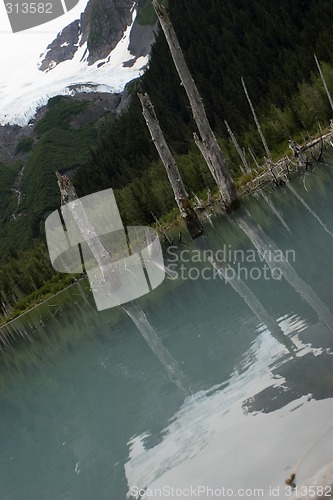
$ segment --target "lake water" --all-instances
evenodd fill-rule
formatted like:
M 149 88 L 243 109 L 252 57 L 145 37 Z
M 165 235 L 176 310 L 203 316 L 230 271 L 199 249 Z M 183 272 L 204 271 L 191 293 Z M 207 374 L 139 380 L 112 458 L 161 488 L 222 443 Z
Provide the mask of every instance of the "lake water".
M 206 228 L 206 237 L 191 243 L 185 238 L 175 249 L 163 249 L 174 279 L 168 278 L 152 293 L 138 300 L 158 338 L 154 352 L 121 307 L 97 313 L 92 297 L 86 304 L 76 285 L 11 325 L 27 334 L 25 340 L 2 356 L 0 371 L 0 500 L 125 500 L 131 493 L 133 497 L 153 498 L 219 498 L 225 488 L 237 498 L 240 488 L 248 489 L 247 498 L 286 498 L 290 492 L 284 482 L 298 463 L 297 485 L 333 459 L 333 282 L 333 156 L 326 153 L 326 164 L 292 183 L 293 191 L 286 187 L 267 194 L 266 199 L 247 197 L 244 209 L 229 219 L 214 214 Z M 234 281 L 229 268 L 229 282 L 215 270 L 208 258 L 210 249 L 224 251 L 243 282 Z M 257 252 L 256 247 L 267 250 L 271 268 Z M 252 244 L 237 222 L 252 236 Z

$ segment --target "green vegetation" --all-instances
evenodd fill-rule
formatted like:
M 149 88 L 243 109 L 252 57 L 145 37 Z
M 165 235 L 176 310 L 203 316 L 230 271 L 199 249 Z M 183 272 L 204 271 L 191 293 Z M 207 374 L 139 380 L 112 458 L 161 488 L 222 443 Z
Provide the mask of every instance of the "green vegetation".
M 243 176 L 239 168 L 239 160 L 223 125 L 226 118 L 246 152 L 250 146 L 260 162 L 264 154 L 240 80 L 243 75 L 274 159 L 286 151 L 290 136 L 298 142 L 317 132 L 318 122 L 327 125 L 332 113 L 319 77 L 313 56 L 314 51 L 322 63 L 324 74 L 333 94 L 333 10 L 331 0 L 281 0 L 277 2 L 252 0 L 214 0 L 185 2 L 170 0 L 167 5 L 187 61 L 204 100 L 209 118 L 228 159 L 230 169 L 240 187 L 250 175 Z M 209 186 L 214 191 L 214 183 L 193 141 L 194 125 L 186 96 L 173 65 L 164 36 L 160 33 L 153 48 L 149 68 L 141 78 L 128 86 L 132 99 L 129 109 L 123 115 L 92 126 L 71 127 L 71 117 L 84 110 L 86 104 L 69 98 L 58 97 L 51 100 L 46 114 L 34 129 L 39 137 L 29 155 L 22 183 L 23 195 L 20 209 L 23 213 L 14 224 L 7 219 L 15 210 L 15 197 L 12 189 L 19 167 L 12 170 L 0 165 L 5 177 L 2 187 L 5 203 L 1 213 L 3 228 L 0 256 L 10 258 L 10 248 L 26 248 L 41 231 L 43 217 L 60 204 L 54 171 L 75 170 L 73 180 L 80 196 L 113 187 L 125 224 L 149 224 L 155 222 L 152 213 L 168 222 L 176 213 L 172 191 L 145 124 L 136 91 L 147 91 L 150 95 L 168 142 L 177 160 L 189 193 L 204 193 Z M 20 277 L 15 273 L 38 255 L 40 242 L 30 249 L 30 258 L 20 254 L 6 265 L 14 265 L 5 296 L 11 297 Z M 92 13 L 90 43 L 98 45 L 106 34 L 100 30 L 102 9 Z M 148 0 L 140 0 L 138 22 L 151 24 L 153 14 Z M 29 289 L 24 277 L 22 290 L 14 294 L 15 300 L 23 300 Z M 54 273 L 46 266 L 41 273 L 46 282 Z
M 153 8 L 150 0 L 141 0 L 138 4 L 138 8 L 137 19 L 138 23 L 142 25 L 152 25 L 157 21 L 157 17 Z
M 61 96 L 57 96 L 50 99 L 47 106 L 48 107 L 48 111 L 44 117 L 39 120 L 34 129 L 35 132 L 39 137 L 43 134 L 55 128 L 65 130 L 69 128 L 69 124 L 71 117 L 76 115 L 85 109 L 89 102 L 75 100 Z
M 23 137 L 18 143 L 16 147 L 15 153 L 17 154 L 20 153 L 27 153 L 31 151 L 33 146 L 34 142 L 33 138 L 29 137 Z
M 15 195 L 13 191 L 13 186 L 17 175 L 20 169 L 20 164 L 18 163 L 15 167 L 6 165 L 6 164 L 0 162 L 0 173 L 1 177 L 0 190 L 0 223 L 2 227 L 13 212 L 15 208 L 16 202 Z
M 111 186 L 115 188 L 115 194 L 124 222 L 128 224 L 153 223 L 152 212 L 157 218 L 170 211 L 175 204 L 172 190 L 169 184 L 165 170 L 156 153 L 140 116 L 134 121 L 138 104 L 135 100 L 128 114 L 118 119 L 109 132 L 108 139 L 104 139 L 92 153 L 93 158 L 77 172 L 74 182 L 80 194 L 86 194 L 90 191 L 97 191 Z M 326 127 L 332 114 L 328 101 L 319 76 L 313 73 L 310 80 L 299 85 L 298 90 L 283 109 L 271 104 L 261 118 L 262 128 L 272 152 L 273 159 L 278 159 L 288 151 L 288 140 L 291 136 L 297 141 L 302 142 L 307 138 L 318 133 L 318 122 Z M 189 139 L 186 153 L 176 155 L 176 160 L 189 192 L 199 193 L 209 188 L 213 189 L 215 185 L 202 157 L 194 144 Z M 220 137 L 219 141 L 228 159 L 229 166 L 239 186 L 248 181 L 252 174 L 242 175 L 239 166 L 240 161 L 231 140 L 225 137 Z M 263 161 L 264 152 L 255 127 L 251 125 L 239 138 L 243 147 L 253 149 L 259 161 Z M 333 94 L 333 67 L 324 62 L 323 71 L 327 82 Z M 133 152 L 124 158 L 127 140 L 132 136 Z M 248 155 L 249 165 L 254 166 L 252 158 Z M 173 145 L 174 151 L 178 149 L 176 141 Z M 140 136 L 140 128 L 143 124 L 144 126 Z M 134 124 L 129 128 L 132 119 Z
M 0 321 L 0 326 L 16 318 L 20 315 L 43 302 L 52 297 L 57 293 L 63 291 L 67 287 L 74 283 L 72 276 L 68 275 L 59 275 L 53 277 L 46 283 L 37 290 L 30 293 L 22 299 L 18 301 L 10 311 L 10 312 L 3 317 Z
M 144 25 L 154 25 L 157 21 L 157 17 L 155 13 L 154 9 L 152 6 L 151 0 L 139 0 L 138 5 L 138 11 L 136 19 L 139 24 Z M 168 2 L 167 0 L 161 0 L 160 3 L 162 5 L 167 6 Z
M 66 172 L 73 170 L 86 162 L 90 156 L 90 149 L 97 139 L 99 124 L 71 128 L 71 119 L 86 109 L 90 102 L 74 100 L 67 97 L 58 96 L 49 100 L 47 112 L 36 125 L 34 131 L 38 137 L 35 141 L 29 137 L 21 139 L 17 146 L 17 151 L 26 153 L 30 149 L 28 157 L 24 164 L 19 162 L 13 168 L 0 163 L 0 171 L 2 178 L 2 182 L 0 190 L 0 228 L 1 232 L 0 247 L 0 261 L 10 258 L 11 249 L 22 250 L 29 247 L 33 239 L 39 237 L 44 220 L 48 213 L 59 206 L 59 192 L 56 181 L 55 171 Z M 15 183 L 15 189 L 21 190 L 20 203 L 17 206 L 17 198 L 13 189 Z M 22 182 L 18 180 L 18 173 L 24 165 L 24 173 Z
M 296 0 L 291 7 L 288 0 L 276 2 L 250 0 L 245 3 L 238 0 L 220 0 L 181 2 L 169 0 L 169 10 L 188 63 L 204 100 L 209 118 L 229 161 L 230 169 L 236 178 L 240 176 L 239 160 L 225 129 L 224 120 L 226 118 L 244 149 L 251 147 L 260 162 L 264 154 L 240 80 L 243 75 L 274 158 L 286 150 L 290 136 L 297 140 L 317 131 L 317 121 L 327 125 L 331 111 L 319 78 L 313 56 L 314 50 L 322 62 L 325 75 L 333 92 L 333 50 L 329 41 L 333 33 L 332 22 L 333 14 L 330 0 L 303 1 Z M 153 223 L 152 211 L 159 217 L 174 204 L 173 196 L 144 122 L 140 105 L 135 94 L 139 90 L 149 93 L 172 151 L 178 158 L 189 192 L 202 191 L 213 183 L 206 168 L 196 169 L 203 162 L 191 136 L 195 128 L 185 93 L 173 65 L 164 36 L 160 33 L 153 48 L 149 70 L 129 88 L 132 92 L 133 98 L 128 112 L 103 129 L 104 135 L 93 149 L 91 159 L 77 172 L 74 181 L 80 195 L 106 188 L 113 187 L 127 223 Z M 141 6 L 143 12 L 148 3 L 143 0 Z
M 26 296 L 35 291 L 37 296 L 42 287 L 55 275 L 50 263 L 47 250 L 44 243 L 40 241 L 24 252 L 18 252 L 12 248 L 10 255 L 11 259 L 7 263 L 2 265 L 0 271 L 0 315 L 7 314 L 15 314 L 15 310 L 18 314 L 22 309 L 20 305 L 20 301 L 24 301 Z M 56 281 L 63 278 L 59 273 L 56 277 Z
M 89 156 L 89 149 L 92 145 L 96 135 L 91 126 L 85 126 L 78 129 L 65 129 L 58 127 L 47 130 L 41 137 L 28 159 L 22 183 L 22 189 L 24 193 L 24 197 L 22 201 L 22 209 L 30 209 L 31 215 L 37 216 L 41 216 L 45 210 L 54 210 L 59 204 L 59 192 L 56 181 L 55 171 L 64 171 L 76 168 L 87 160 Z

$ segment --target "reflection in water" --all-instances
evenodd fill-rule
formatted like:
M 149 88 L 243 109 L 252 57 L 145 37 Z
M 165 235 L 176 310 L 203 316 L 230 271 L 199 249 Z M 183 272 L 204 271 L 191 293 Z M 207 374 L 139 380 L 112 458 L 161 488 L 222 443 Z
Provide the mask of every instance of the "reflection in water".
M 320 423 L 325 429 L 330 422 L 333 406 L 333 401 L 320 405 L 309 397 L 300 396 L 288 406 L 288 400 L 269 415 L 260 412 L 254 419 L 248 416 L 254 402 L 253 393 L 275 398 L 277 391 L 287 392 L 288 381 L 282 376 L 273 373 L 269 367 L 283 358 L 283 353 L 280 346 L 266 331 L 257 337 L 253 345 L 244 355 L 242 362 L 235 368 L 226 387 L 216 387 L 207 392 L 200 392 L 186 402 L 165 430 L 162 442 L 150 449 L 145 448 L 146 433 L 132 438 L 129 442 L 129 458 L 125 466 L 125 470 L 129 493 L 134 485 L 144 488 L 158 488 L 165 484 L 171 484 L 176 488 L 186 488 L 190 485 L 206 484 L 212 487 L 226 484 L 230 487 L 239 488 L 263 487 L 268 498 L 268 488 L 276 484 L 283 486 L 286 473 L 286 466 L 295 464 L 304 451 L 304 443 L 311 442 L 318 437 L 317 427 L 313 422 L 314 415 L 320 415 Z M 296 444 L 287 430 L 295 430 L 295 422 L 298 422 Z M 240 450 L 257 450 L 253 456 L 254 460 L 249 460 L 249 455 Z M 321 447 L 322 457 L 317 463 L 325 462 L 325 451 Z M 291 361 L 286 364 L 291 368 L 295 361 Z M 292 454 L 288 448 L 289 441 L 292 447 Z
M 264 191 L 265 190 L 261 190 L 260 193 L 262 197 L 265 201 L 270 207 L 272 211 L 278 218 L 282 224 L 289 233 L 291 233 L 290 229 L 283 216 L 279 210 L 276 207 L 272 200 Z
M 221 421 L 225 428 L 232 427 L 232 423 L 239 420 L 244 415 L 239 403 L 253 393 L 272 385 L 280 385 L 284 383 L 283 379 L 273 379 L 269 367 L 271 362 L 280 358 L 282 354 L 280 346 L 271 336 L 264 332 L 257 337 L 253 345 L 245 354 L 241 363 L 230 376 L 227 387 L 216 386 L 207 391 L 202 391 L 185 401 L 182 407 L 173 420 L 163 432 L 163 440 L 156 446 L 148 450 L 144 445 L 147 438 L 147 433 L 132 438 L 129 442 L 129 461 L 124 465 L 129 489 L 134 485 L 145 488 L 167 471 L 175 468 L 204 449 L 217 434 L 217 429 L 221 429 Z M 193 485 L 197 480 L 192 477 Z M 231 418 L 225 418 L 231 412 Z
M 333 238 L 333 234 L 322 221 L 320 218 L 310 207 L 295 189 L 291 184 L 289 181 L 286 185 L 287 187 L 302 204 L 308 211 L 319 223 L 322 228 Z
M 135 324 L 150 348 L 166 370 L 172 382 L 176 384 L 178 388 L 188 395 L 193 394 L 188 384 L 186 383 L 185 378 L 178 364 L 171 355 L 169 351 L 167 350 L 158 337 L 155 331 L 152 327 L 145 313 L 142 308 L 133 302 L 129 302 L 121 306 Z
M 191 484 L 206 484 L 212 488 L 227 485 L 234 488 L 267 488 L 278 485 L 283 492 L 285 479 L 308 447 L 332 421 L 333 409 L 332 336 L 325 325 L 332 322 L 320 300 L 307 284 L 280 260 L 273 265 L 283 269 L 290 282 L 308 302 L 301 299 L 286 282 L 274 280 L 242 281 L 235 279 L 228 264 L 214 258 L 208 266 L 214 276 L 216 267 L 224 280 L 166 280 L 157 290 L 140 300 L 144 310 L 136 310 L 136 304 L 127 304 L 127 316 L 120 307 L 101 312 L 87 306 L 76 285 L 8 326 L 8 346 L 1 358 L 0 375 L 0 464 L 1 470 L 0 497 L 7 500 L 46 499 L 125 500 L 130 485 L 187 487 Z M 297 265 L 301 276 L 315 276 L 323 296 L 331 297 L 333 261 L 325 258 L 319 249 L 327 244 L 327 236 L 320 228 L 315 242 L 308 229 L 312 216 L 300 203 L 295 211 L 292 192 L 285 189 L 283 196 L 288 208 L 288 222 L 297 236 L 296 248 L 302 248 L 308 259 L 299 259 Z M 230 247 L 255 252 L 249 239 L 228 220 L 216 217 L 214 221 L 215 232 L 207 228 L 208 237 L 189 244 L 188 248 L 219 249 L 227 242 Z M 332 431 L 308 453 L 299 471 L 299 482 L 332 458 Z M 268 222 L 277 248 L 286 244 L 286 232 L 270 210 L 268 221 L 266 201 L 258 199 L 257 220 Z M 269 248 L 274 255 L 270 240 L 259 231 L 252 236 L 262 251 Z M 317 214 L 325 221 L 331 216 L 330 203 L 318 204 Z M 332 191 L 332 180 L 323 183 L 321 173 L 317 177 L 325 190 Z M 10 349 L 12 342 L 22 335 L 25 341 Z M 138 329 L 154 351 L 154 357 L 143 341 Z M 172 352 L 173 359 L 159 339 L 160 335 Z M 245 216 L 246 223 L 256 231 L 256 224 Z M 309 302 L 326 321 L 319 321 Z M 168 382 L 163 365 L 174 383 Z M 263 498 L 271 497 L 266 489 Z
M 248 401 L 244 401 L 244 405 L 250 412 L 255 412 L 259 411 L 267 413 L 273 412 L 300 397 L 304 395 L 304 387 L 306 387 L 308 401 L 313 397 L 317 400 L 331 398 L 333 391 L 333 373 L 332 352 L 321 351 L 319 355 L 318 350 L 307 347 L 293 363 L 284 363 L 280 366 L 273 368 L 273 374 L 277 377 L 282 377 L 286 382 L 286 386 L 277 388 L 270 387 L 265 389 L 254 396 Z
M 225 262 L 218 262 L 212 258 L 209 258 L 210 262 L 214 268 L 218 271 L 219 275 L 230 285 L 249 307 L 262 324 L 266 325 L 266 326 L 271 333 L 280 343 L 286 347 L 290 354 L 294 357 L 297 349 L 294 343 L 285 335 L 276 321 L 271 316 L 256 296 L 243 280 L 233 272 L 227 272 L 232 269 L 229 264 Z M 202 251 L 209 250 L 213 248 L 207 237 L 203 236 L 195 240 L 195 242 Z
M 257 250 L 259 254 L 264 258 L 267 264 L 274 273 L 278 267 L 282 273 L 287 282 L 304 298 L 317 313 L 319 317 L 325 324 L 329 330 L 333 333 L 333 316 L 325 304 L 321 300 L 311 287 L 298 275 L 285 257 L 272 240 L 266 235 L 262 229 L 252 218 L 248 212 L 241 215 L 235 215 L 233 219 L 240 229 L 245 233 Z

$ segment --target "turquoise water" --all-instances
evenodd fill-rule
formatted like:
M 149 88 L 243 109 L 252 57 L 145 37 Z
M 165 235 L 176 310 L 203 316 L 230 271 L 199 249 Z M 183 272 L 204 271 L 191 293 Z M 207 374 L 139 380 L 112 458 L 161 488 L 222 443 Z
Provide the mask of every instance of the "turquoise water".
M 270 204 L 264 199 L 246 198 L 244 210 L 228 219 L 213 213 L 202 241 L 190 242 L 186 238 L 175 248 L 163 249 L 174 278 L 184 264 L 182 279 L 166 279 L 156 291 L 137 301 L 144 311 L 162 346 L 160 358 L 151 349 L 135 325 L 121 308 L 97 313 L 92 297 L 87 305 L 76 285 L 14 323 L 11 327 L 27 333 L 26 339 L 3 356 L 0 371 L 0 500 L 121 500 L 147 487 L 146 498 L 162 497 L 153 488 L 178 487 L 181 499 L 186 497 L 184 488 L 200 484 L 215 488 L 262 488 L 268 499 L 270 488 L 278 487 L 280 497 L 284 499 L 284 481 L 310 445 L 298 473 L 300 482 L 333 459 L 333 429 L 329 429 L 333 415 L 333 324 L 332 315 L 333 237 L 333 166 L 322 164 L 304 178 L 296 178 L 291 184 L 308 207 L 287 188 L 267 192 Z M 255 247 L 237 224 L 237 216 L 252 224 L 256 237 L 264 233 L 267 250 L 278 248 L 294 271 L 285 267 L 274 275 L 268 270 L 265 279 L 262 262 L 257 254 L 254 262 Z M 243 298 L 224 278 L 214 273 L 210 262 L 202 257 L 202 248 L 228 251 L 231 266 L 238 271 L 252 297 Z M 162 359 L 166 349 L 173 360 L 176 372 L 166 369 Z M 265 316 L 256 315 L 250 306 L 254 295 Z M 206 488 L 199 498 L 212 498 Z

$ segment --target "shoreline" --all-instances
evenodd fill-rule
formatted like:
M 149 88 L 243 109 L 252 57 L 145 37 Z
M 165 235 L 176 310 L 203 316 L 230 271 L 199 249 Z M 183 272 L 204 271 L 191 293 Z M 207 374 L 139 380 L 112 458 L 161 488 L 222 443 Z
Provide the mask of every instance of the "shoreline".
M 275 162 L 266 162 L 260 166 L 260 171 L 253 169 L 251 173 L 242 175 L 235 181 L 241 199 L 256 191 L 265 185 L 272 183 L 278 185 L 279 182 L 284 183 L 289 180 L 290 173 L 301 173 L 302 169 L 307 170 L 307 163 L 302 165 L 299 157 L 299 165 L 291 161 L 296 158 L 295 154 L 291 155 L 286 154 Z M 13 318 L 6 321 L 6 316 L 0 319 L 0 338 L 4 336 L 3 328 L 7 327 L 13 322 L 47 302 L 66 290 L 77 284 L 81 280 L 78 280 L 66 286 L 49 297 L 45 298 L 41 294 L 41 301 L 26 309 Z M 333 131 L 331 128 L 328 132 L 300 145 L 300 152 L 305 154 L 302 158 L 307 160 L 306 152 L 310 152 L 320 144 L 322 148 L 321 155 L 328 142 L 333 148 Z M 161 238 L 168 238 L 167 232 L 181 225 L 183 221 L 179 213 L 171 222 L 163 222 L 163 218 L 166 218 L 173 213 L 171 211 L 163 215 L 153 226 L 158 232 Z M 214 193 L 211 200 L 201 207 L 196 207 L 196 211 L 204 215 L 212 205 L 219 203 L 219 193 Z M 28 300 L 30 295 L 28 295 L 22 300 Z M 312 161 L 321 161 L 313 158 Z M 45 296 L 51 292 L 46 292 Z
M 46 303 L 50 300 L 51 300 L 58 295 L 62 293 L 68 289 L 76 285 L 77 283 L 78 282 L 74 282 L 64 288 L 53 294 L 49 297 L 45 299 L 42 300 L 33 306 L 6 322 L 0 325 L 0 332 L 3 333 L 2 330 L 4 328 L 11 324 L 13 322 L 35 309 L 41 305 Z M 28 295 L 27 298 L 29 297 Z

